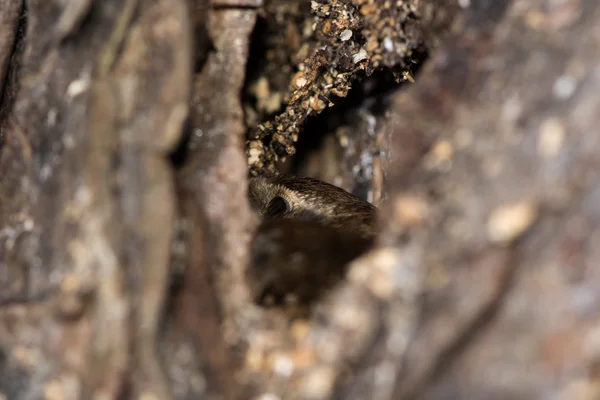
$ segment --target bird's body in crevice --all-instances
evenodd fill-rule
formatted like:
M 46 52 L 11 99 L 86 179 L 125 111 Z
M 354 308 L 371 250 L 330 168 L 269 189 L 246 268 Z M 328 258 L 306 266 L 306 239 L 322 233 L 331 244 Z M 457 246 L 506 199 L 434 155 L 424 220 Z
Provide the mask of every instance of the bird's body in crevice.
M 248 272 L 250 286 L 257 300 L 263 302 L 267 299 L 272 303 L 281 303 L 291 298 L 298 304 L 308 304 L 343 277 L 348 263 L 372 246 L 376 233 L 377 211 L 376 207 L 336 186 L 312 178 L 284 175 L 251 178 L 249 182 L 249 198 L 252 209 L 262 219 L 255 233 L 251 248 L 251 262 Z

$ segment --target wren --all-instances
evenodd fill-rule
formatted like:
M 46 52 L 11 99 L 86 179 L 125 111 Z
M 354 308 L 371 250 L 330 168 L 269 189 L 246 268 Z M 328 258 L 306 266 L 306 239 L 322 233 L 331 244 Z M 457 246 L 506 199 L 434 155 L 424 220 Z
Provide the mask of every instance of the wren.
M 251 247 L 251 262 L 247 274 L 251 290 L 259 303 L 280 305 L 291 302 L 295 305 L 307 305 L 324 293 L 329 288 L 344 277 L 346 265 L 372 246 L 376 232 L 377 208 L 365 201 L 336 186 L 311 178 L 283 175 L 252 178 L 249 183 L 249 199 L 252 208 L 262 220 L 254 235 Z
M 312 220 L 336 229 L 344 233 L 353 233 L 370 240 L 375 235 L 376 231 L 377 208 L 368 202 L 338 187 L 316 179 L 310 178 L 286 175 L 273 175 L 275 176 L 251 178 L 249 182 L 249 198 L 252 209 L 260 215 L 264 220 L 279 219 L 293 219 Z

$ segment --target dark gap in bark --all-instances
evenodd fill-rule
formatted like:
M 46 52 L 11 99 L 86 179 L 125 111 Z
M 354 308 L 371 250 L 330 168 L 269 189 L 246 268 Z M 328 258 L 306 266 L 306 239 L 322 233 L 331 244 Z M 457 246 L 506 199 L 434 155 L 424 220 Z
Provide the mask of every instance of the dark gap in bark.
M 216 49 L 209 34 L 207 26 L 205 23 L 198 23 L 194 28 L 194 43 L 193 52 L 195 53 L 193 57 L 194 61 L 194 67 L 195 73 L 200 73 L 202 70 L 207 60 L 210 53 L 215 51 Z
M 335 135 L 336 130 L 343 126 L 356 126 L 360 122 L 359 111 L 364 110 L 376 117 L 383 116 L 388 109 L 393 95 L 410 83 L 397 81 L 398 72 L 387 67 L 377 71 L 368 77 L 363 73 L 359 75 L 348 95 L 344 98 L 331 99 L 335 105 L 319 114 L 308 117 L 303 127 L 296 145 L 296 153 L 291 159 L 289 172 L 296 175 L 302 168 L 308 157 L 322 146 L 324 140 L 329 136 Z M 428 54 L 425 48 L 416 49 L 412 59 L 413 66 L 409 69 L 414 79 L 417 76 L 422 66 L 428 58 Z
M 290 173 L 295 174 L 300 170 L 310 154 L 320 148 L 325 138 L 330 135 L 334 135 L 337 128 L 344 125 L 355 125 L 357 121 L 357 110 L 365 108 L 377 115 L 381 115 L 386 109 L 392 94 L 402 86 L 394 80 L 393 73 L 388 69 L 375 72 L 371 77 L 360 76 L 348 94 L 345 98 L 329 99 L 334 103 L 333 107 L 328 108 L 319 114 L 308 117 L 296 145 L 296 153 L 291 159 Z
M 189 146 L 193 131 L 189 116 L 184 125 L 182 133 L 179 142 L 175 148 L 169 156 L 171 162 L 175 169 L 178 169 L 186 165 L 188 158 L 189 150 Z
M 250 40 L 250 46 L 248 54 L 248 58 L 246 68 L 246 74 L 242 96 L 243 104 L 249 104 L 255 107 L 257 102 L 256 97 L 249 93 L 248 87 L 250 83 L 253 83 L 260 75 L 261 70 L 268 61 L 265 59 L 267 47 L 265 42 L 268 31 L 268 24 L 266 18 L 258 15 L 256 21 Z
M 246 75 L 244 85 L 242 92 L 242 105 L 249 106 L 256 111 L 258 101 L 255 95 L 251 93 L 250 86 L 255 83 L 261 76 L 269 62 L 266 58 L 267 46 L 267 41 L 269 33 L 268 19 L 264 16 L 258 15 L 256 21 L 254 29 L 251 36 L 246 71 Z M 281 112 L 285 105 L 283 103 L 281 109 L 270 115 L 266 115 L 261 122 L 268 120 L 271 116 Z
M 216 50 L 208 31 L 205 21 L 201 20 L 196 22 L 194 29 L 194 34 L 193 53 L 192 57 L 194 64 L 194 69 L 196 74 L 201 73 L 207 61 L 210 54 Z M 178 169 L 186 165 L 188 159 L 189 147 L 194 131 L 189 116 L 184 125 L 181 137 L 177 145 L 170 155 L 170 160 L 174 167 Z M 190 110 L 190 116 L 194 111 Z M 194 81 L 190 83 L 194 86 Z M 191 98 L 189 103 L 192 104 Z
M 23 2 L 14 42 L 9 60 L 3 87 L 1 88 L 0 95 L 0 152 L 4 145 L 4 130 L 8 119 L 7 117 L 12 109 L 16 96 L 19 90 L 19 81 L 20 63 L 25 47 L 25 40 L 27 29 L 27 7 L 25 2 Z

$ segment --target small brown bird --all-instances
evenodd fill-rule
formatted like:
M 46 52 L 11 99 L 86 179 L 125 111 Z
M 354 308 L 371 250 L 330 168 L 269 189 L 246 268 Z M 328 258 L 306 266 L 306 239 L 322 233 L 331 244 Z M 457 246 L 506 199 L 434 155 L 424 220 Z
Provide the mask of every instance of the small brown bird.
M 273 175 L 275 176 L 251 178 L 249 184 L 249 197 L 252 208 L 262 216 L 264 220 L 278 219 L 282 218 L 291 219 L 313 220 L 346 233 L 354 233 L 365 238 L 373 238 L 376 231 L 376 218 L 377 208 L 371 204 L 348 192 L 336 186 L 311 178 L 283 175 Z
M 336 186 L 311 178 L 282 175 L 252 178 L 249 183 L 249 197 L 252 208 L 262 217 L 262 222 L 255 233 L 251 248 L 251 263 L 248 273 L 249 283 L 257 301 L 265 304 L 269 303 L 280 304 L 291 301 L 295 305 L 307 305 L 344 276 L 346 265 L 373 245 L 376 229 L 376 207 Z

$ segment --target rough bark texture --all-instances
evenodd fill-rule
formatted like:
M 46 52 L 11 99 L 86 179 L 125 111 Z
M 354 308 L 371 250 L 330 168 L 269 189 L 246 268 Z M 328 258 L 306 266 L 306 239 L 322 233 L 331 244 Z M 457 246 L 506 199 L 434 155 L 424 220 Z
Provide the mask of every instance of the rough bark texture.
M 600 244 L 600 4 L 594 0 L 403 1 L 365 0 L 320 0 L 288 9 L 274 0 L 102 0 L 0 0 L 0 399 L 156 398 L 165 399 L 590 399 L 599 398 Z M 297 168 L 342 181 L 344 186 L 381 204 L 381 232 L 375 249 L 349 264 L 346 278 L 313 306 L 310 318 L 298 319 L 253 305 L 244 276 L 254 224 L 246 197 L 248 166 L 254 173 L 275 168 L 277 159 L 295 153 L 298 136 L 311 134 L 308 116 L 323 111 L 330 103 L 360 117 L 333 121 L 338 134 L 313 164 Z M 382 101 L 376 112 L 370 100 L 346 103 L 336 98 L 372 81 L 363 79 L 379 68 L 407 81 L 390 101 Z M 416 50 L 428 50 L 429 58 L 415 76 Z M 388 98 L 388 90 L 358 97 Z M 257 49 L 251 40 L 262 40 L 264 60 Z M 331 173 L 317 170 L 337 159 Z
M 195 77 L 190 127 L 191 137 L 187 144 L 188 150 L 186 165 L 179 171 L 178 178 L 182 208 L 186 228 L 188 260 L 174 309 L 174 354 L 179 354 L 180 362 L 200 366 L 204 373 L 202 378 L 185 370 L 185 380 L 179 389 L 182 397 L 193 399 L 203 395 L 212 398 L 236 398 L 240 396 L 239 389 L 231 383 L 241 356 L 232 353 L 230 346 L 239 343 L 244 331 L 237 316 L 242 317 L 251 302 L 243 277 L 250 237 L 250 214 L 247 197 L 247 169 L 243 146 L 244 129 L 240 98 L 244 77 L 250 37 L 255 21 L 255 10 L 239 10 L 235 8 L 209 11 L 207 32 L 212 39 L 214 50 L 208 57 L 202 71 Z M 183 379 L 173 371 L 172 379 Z M 198 386 L 198 379 L 205 383 Z M 238 360 L 232 362 L 234 355 Z
M 2 376 L 19 376 L 4 383 L 2 390 L 8 398 L 73 398 L 101 396 L 115 398 L 125 392 L 135 397 L 150 392 L 168 399 L 169 388 L 157 355 L 157 332 L 168 283 L 171 234 L 175 213 L 174 181 L 167 156 L 178 140 L 188 110 L 191 50 L 185 2 L 137 1 L 71 2 L 64 6 L 44 0 L 27 2 L 27 30 L 19 75 L 20 89 L 5 131 L 7 145 L 2 150 L 2 235 L 0 245 L 3 301 L 2 316 Z
M 396 98 L 393 134 L 401 138 L 392 149 L 401 147 L 408 137 L 425 138 L 431 144 L 429 152 L 411 172 L 408 188 L 401 188 L 389 205 L 401 209 L 403 196 L 419 196 L 428 204 L 430 225 L 422 242 L 423 256 L 419 263 L 427 272 L 421 322 L 405 358 L 405 370 L 394 398 L 562 398 L 595 398 L 599 396 L 597 369 L 600 354 L 597 343 L 600 278 L 597 262 L 599 162 L 598 153 L 600 30 L 600 7 L 596 1 L 567 1 L 556 3 L 541 1 L 476 2 L 457 20 L 453 32 L 420 75 L 419 85 Z

